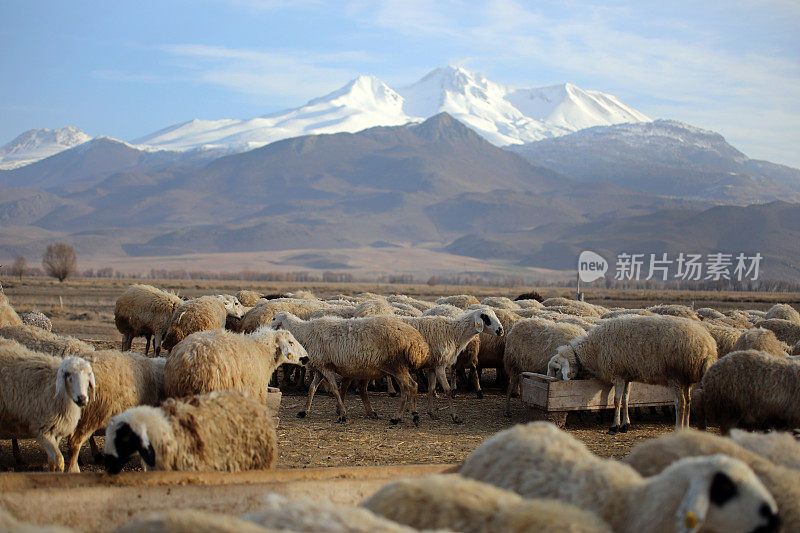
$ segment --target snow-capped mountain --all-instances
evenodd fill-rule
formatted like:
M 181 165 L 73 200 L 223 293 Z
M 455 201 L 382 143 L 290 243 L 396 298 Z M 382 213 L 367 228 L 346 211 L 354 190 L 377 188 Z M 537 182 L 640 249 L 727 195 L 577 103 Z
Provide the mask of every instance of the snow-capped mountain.
M 375 77 L 360 76 L 337 91 L 310 101 L 303 106 L 252 119 L 196 120 L 173 126 L 138 139 L 134 143 L 172 150 L 189 150 L 201 147 L 242 151 L 259 147 L 278 140 L 302 135 L 359 131 L 373 126 L 391 126 L 422 121 L 441 112 L 446 112 L 466 124 L 489 141 L 498 146 L 524 143 L 568 134 L 587 127 L 632 122 L 650 121 L 649 117 L 627 106 L 614 97 L 597 91 L 586 91 L 570 84 L 534 89 L 514 89 L 491 81 L 482 75 L 457 67 L 448 66 L 436 69 L 414 84 L 396 91 Z
M 54 130 L 45 128 L 26 131 L 0 149 L 0 170 L 7 170 L 23 166 L 58 153 L 62 151 L 84 143 L 93 138 L 74 126 L 67 126 Z

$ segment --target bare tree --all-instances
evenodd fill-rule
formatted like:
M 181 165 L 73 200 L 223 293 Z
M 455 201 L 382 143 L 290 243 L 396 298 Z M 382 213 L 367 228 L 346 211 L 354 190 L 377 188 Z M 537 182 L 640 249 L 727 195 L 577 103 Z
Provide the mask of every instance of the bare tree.
M 27 262 L 24 256 L 18 256 L 15 260 L 11 268 L 11 274 L 18 277 L 21 282 L 22 278 L 27 268 Z
M 77 272 L 77 257 L 73 247 L 61 242 L 58 242 L 48 246 L 42 260 L 42 265 L 46 273 L 51 276 L 57 278 L 60 282 Z

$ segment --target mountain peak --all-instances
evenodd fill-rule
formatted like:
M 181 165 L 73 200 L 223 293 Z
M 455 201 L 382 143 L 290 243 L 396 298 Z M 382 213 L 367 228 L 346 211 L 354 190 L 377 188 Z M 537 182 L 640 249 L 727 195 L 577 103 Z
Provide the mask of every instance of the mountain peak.
M 446 112 L 442 112 L 435 115 L 422 122 L 411 127 L 412 131 L 419 137 L 431 142 L 455 140 L 456 139 L 477 142 L 485 142 L 472 130 Z
M 29 130 L 21 134 L 0 149 L 0 169 L 11 169 L 26 165 L 64 150 L 84 143 L 91 140 L 90 136 L 73 125 L 55 129 L 42 128 Z

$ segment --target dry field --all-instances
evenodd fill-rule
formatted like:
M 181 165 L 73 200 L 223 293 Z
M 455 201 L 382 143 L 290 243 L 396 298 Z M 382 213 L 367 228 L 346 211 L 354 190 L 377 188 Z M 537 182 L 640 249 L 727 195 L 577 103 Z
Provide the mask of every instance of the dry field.
M 502 415 L 503 394 L 491 384 L 491 373 L 486 373 L 485 399 L 479 400 L 471 393 L 462 390 L 457 398 L 457 407 L 466 423 L 453 425 L 444 410 L 439 421 L 423 416 L 420 427 L 414 427 L 407 417 L 399 426 L 390 426 L 387 419 L 397 400 L 382 392 L 371 393 L 376 411 L 382 416 L 381 420 L 366 419 L 358 395 L 348 395 L 348 421 L 342 425 L 336 422 L 333 398 L 318 392 L 310 415 L 304 419 L 295 418 L 305 399 L 299 391 L 285 390 L 281 408 L 279 432 L 280 448 L 279 468 L 454 463 L 461 461 L 487 436 L 526 419 L 526 410 L 518 399 L 513 401 L 513 417 L 509 420 Z M 79 279 L 60 283 L 42 279 L 13 280 L 5 277 L 2 282 L 11 303 L 21 312 L 35 307 L 52 317 L 54 331 L 94 342 L 99 347 L 119 347 L 120 337 L 113 323 L 113 309 L 116 298 L 133 280 Z M 416 285 L 332 284 L 312 284 L 300 287 L 295 284 L 232 282 L 194 282 L 169 280 L 153 284 L 174 290 L 183 296 L 232 292 L 242 288 L 253 288 L 267 293 L 303 288 L 321 296 L 368 291 L 381 294 L 402 293 L 424 298 L 435 298 L 445 294 L 472 293 L 480 297 L 491 295 L 515 296 L 528 288 L 459 287 Z M 673 291 L 667 292 L 587 290 L 587 301 L 608 306 L 638 307 L 667 302 L 694 303 L 697 307 L 766 309 L 776 301 L 798 301 L 798 294 L 736 293 Z M 631 432 L 611 437 L 604 433 L 609 420 L 599 421 L 597 415 L 570 416 L 566 428 L 599 455 L 622 458 L 637 442 L 671 431 L 672 417 L 645 411 L 635 418 Z M 33 440 L 21 443 L 25 467 L 15 467 L 9 440 L 0 443 L 0 470 L 42 470 L 45 464 L 45 454 Z M 570 295 L 570 290 L 562 288 L 538 288 L 544 297 Z M 84 470 L 100 472 L 100 467 L 86 463 Z M 138 338 L 133 349 L 144 350 L 144 341 Z M 92 460 L 85 449 L 82 456 L 85 463 Z M 437 405 L 447 405 L 441 397 Z

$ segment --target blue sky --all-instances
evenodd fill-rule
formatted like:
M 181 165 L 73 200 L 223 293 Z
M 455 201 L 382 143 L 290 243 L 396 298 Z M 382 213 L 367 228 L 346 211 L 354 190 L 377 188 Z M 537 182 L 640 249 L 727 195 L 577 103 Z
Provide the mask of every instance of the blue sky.
M 359 74 L 374 74 L 395 88 L 412 83 L 437 66 L 458 64 L 505 85 L 534 87 L 565 82 L 613 94 L 651 117 L 675 119 L 717 131 L 749 156 L 800 167 L 800 4 L 795 0 L 588 2 L 485 2 L 392 0 L 327 2 L 308 0 L 167 0 L 138 2 L 6 0 L 0 2 L 0 146 L 28 128 L 74 125 L 93 135 L 106 135 L 129 140 L 191 118 L 248 118 L 295 106 L 340 87 Z

